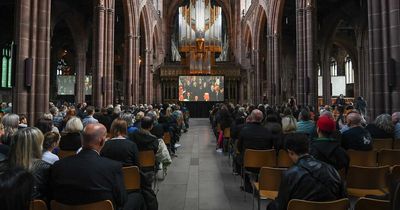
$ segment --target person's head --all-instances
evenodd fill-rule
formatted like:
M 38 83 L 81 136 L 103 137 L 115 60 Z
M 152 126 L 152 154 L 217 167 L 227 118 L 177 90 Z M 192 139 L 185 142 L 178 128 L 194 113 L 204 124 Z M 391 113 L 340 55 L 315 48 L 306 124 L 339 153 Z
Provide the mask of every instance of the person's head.
M 133 122 L 134 115 L 130 113 L 127 112 L 123 114 L 122 113 L 121 118 L 127 122 L 127 126 L 129 127 L 133 125 L 134 121 Z
M 144 116 L 145 115 L 144 112 L 140 111 L 136 114 L 135 119 L 135 121 L 141 121 L 141 120 Z
M 64 132 L 68 133 L 72 133 L 81 132 L 83 129 L 83 125 L 81 120 L 77 117 L 71 117 L 66 124 L 65 129 L 64 127 Z
M 151 117 L 147 116 L 146 116 L 142 118 L 141 121 L 141 128 L 145 130 L 151 130 L 153 126 L 154 121 Z
M 250 115 L 252 120 L 252 122 L 257 123 L 261 123 L 263 119 L 263 113 L 258 109 L 254 109 L 251 113 Z
M 279 123 L 279 119 L 276 113 L 270 113 L 272 114 L 268 114 L 266 120 L 266 122 L 274 122 Z
M 394 131 L 394 125 L 392 121 L 392 117 L 388 114 L 380 114 L 375 120 L 375 125 L 379 128 L 383 130 L 388 133 L 393 133 Z
M 295 164 L 298 161 L 299 157 L 305 154 L 308 154 L 309 150 L 309 139 L 307 135 L 306 134 L 298 133 L 290 133 L 292 134 L 288 134 L 285 138 L 285 147 L 288 152 L 289 156 Z
M 325 116 L 333 120 L 334 118 L 332 112 L 328 111 L 324 111 L 320 114 L 320 118 L 321 117 Z
M 19 116 L 16 114 L 9 113 L 9 114 L 4 115 L 2 119 L 2 123 L 7 131 L 8 129 L 16 131 L 17 128 L 18 130 L 19 120 Z
M 361 123 L 362 119 L 360 114 L 356 112 L 352 112 L 347 115 L 346 119 L 348 126 L 352 127 L 361 126 Z
M 54 116 L 56 116 L 57 115 L 59 110 L 58 109 L 58 108 L 54 106 L 50 108 L 49 112 Z
M 297 125 L 296 120 L 292 117 L 283 117 L 282 120 L 282 132 L 286 134 L 288 133 L 292 133 L 296 131 L 297 129 Z
M 22 124 L 28 124 L 27 118 L 26 115 L 22 114 L 20 114 L 19 117 L 19 123 Z
M 92 149 L 98 151 L 96 152 L 100 152 L 103 147 L 106 140 L 107 132 L 107 130 L 104 125 L 103 125 L 99 123 L 94 123 L 92 124 L 88 124 L 83 131 L 82 136 L 82 148 L 87 149 Z
M 87 114 L 91 116 L 92 115 L 95 113 L 95 108 L 92 106 L 90 106 L 86 108 L 86 110 Z
M 20 167 L 15 167 L 17 168 L 12 168 L 6 171 L 0 175 L 0 202 L 3 210 L 25 210 L 29 209 L 31 198 L 32 191 L 34 186 L 34 180 L 33 175 L 26 170 Z
M 76 116 L 77 115 L 76 110 L 75 108 L 69 108 L 66 113 L 66 116 Z
M 44 134 L 43 148 L 43 152 L 47 151 L 51 151 L 58 146 L 58 145 L 60 138 L 60 134 L 56 132 L 48 132 Z
M 288 116 L 292 115 L 292 110 L 289 108 L 285 108 L 283 112 L 284 116 Z
M 126 136 L 127 134 L 127 123 L 124 119 L 120 118 L 117 118 L 112 122 L 110 130 L 111 136 L 112 137 L 122 136 Z
M 319 118 L 317 122 L 317 130 L 319 137 L 330 137 L 331 135 L 335 130 L 336 129 L 336 125 L 335 121 L 327 116 L 323 116 Z
M 53 126 L 53 124 L 52 120 L 43 118 L 42 118 L 38 120 L 35 126 L 41 131 L 43 132 L 41 133 L 46 133 L 52 130 Z
M 9 162 L 11 167 L 21 167 L 25 169 L 30 170 L 34 160 L 41 159 L 42 155 L 42 146 L 44 138 L 43 134 L 38 128 L 32 127 L 29 127 L 18 130 L 13 137 L 13 141 L 11 142 L 10 151 Z
M 392 120 L 393 124 L 399 123 L 400 121 L 400 112 L 394 112 L 392 115 Z
M 310 112 L 308 110 L 304 109 L 302 109 L 299 115 L 299 119 L 303 121 L 309 121 L 311 118 Z
M 44 119 L 53 120 L 53 115 L 50 113 L 44 113 L 42 117 Z

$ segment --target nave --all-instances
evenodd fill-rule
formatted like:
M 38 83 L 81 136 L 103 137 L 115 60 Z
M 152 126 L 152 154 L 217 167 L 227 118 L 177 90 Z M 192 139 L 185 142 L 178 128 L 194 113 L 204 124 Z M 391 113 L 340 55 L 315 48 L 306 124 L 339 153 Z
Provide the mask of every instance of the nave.
M 232 175 L 232 167 L 230 166 L 228 157 L 222 153 L 215 152 L 216 140 L 212 133 L 208 119 L 191 119 L 188 133 L 183 133 L 179 142 L 183 146 L 177 150 L 178 157 L 173 160 L 172 164 L 169 168 L 165 180 L 160 182 L 160 189 L 157 195 L 159 203 L 159 210 L 243 210 L 252 209 L 251 194 L 246 194 L 246 202 L 244 199 L 244 195 L 240 188 L 240 177 Z M 261 209 L 265 209 L 266 202 L 263 204 Z

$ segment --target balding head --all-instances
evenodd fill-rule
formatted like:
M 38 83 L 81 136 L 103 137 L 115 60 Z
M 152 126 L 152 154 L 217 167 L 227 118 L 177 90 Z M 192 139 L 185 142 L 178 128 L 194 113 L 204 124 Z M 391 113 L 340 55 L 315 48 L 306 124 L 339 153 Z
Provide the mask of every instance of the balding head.
M 104 145 L 107 133 L 107 130 L 104 125 L 100 124 L 101 123 L 96 123 L 94 124 L 88 124 L 83 131 L 82 136 L 82 147 L 88 149 L 93 149 L 99 152 L 103 146 Z
M 392 120 L 393 124 L 395 124 L 399 122 L 400 122 L 400 112 L 394 112 L 392 115 Z
M 258 109 L 254 109 L 251 113 L 250 115 L 253 122 L 260 123 L 262 122 L 263 118 L 263 113 Z
M 347 122 L 350 127 L 354 127 L 362 125 L 361 124 L 362 118 L 360 114 L 356 112 L 352 112 L 348 114 L 346 120 L 347 118 Z

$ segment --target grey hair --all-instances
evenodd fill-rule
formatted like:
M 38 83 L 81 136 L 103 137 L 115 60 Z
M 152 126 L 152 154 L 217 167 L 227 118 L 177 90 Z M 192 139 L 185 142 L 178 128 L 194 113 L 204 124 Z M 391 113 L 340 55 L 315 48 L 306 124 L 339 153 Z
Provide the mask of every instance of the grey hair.
M 70 118 L 66 124 L 65 129 L 64 127 L 64 132 L 69 133 L 79 132 L 83 130 L 83 125 L 81 120 L 77 117 L 74 117 Z
M 133 125 L 134 121 L 134 115 L 130 113 L 122 113 L 120 117 L 127 122 L 127 125 L 128 127 Z
M 8 113 L 10 114 L 6 114 L 2 119 L 2 121 L 1 121 L 5 128 L 8 129 L 6 128 L 18 129 L 19 121 L 19 116 L 16 114 Z
M 383 130 L 388 133 L 393 133 L 394 131 L 394 126 L 392 120 L 391 115 L 387 114 L 380 114 L 375 120 L 375 125 L 379 128 Z

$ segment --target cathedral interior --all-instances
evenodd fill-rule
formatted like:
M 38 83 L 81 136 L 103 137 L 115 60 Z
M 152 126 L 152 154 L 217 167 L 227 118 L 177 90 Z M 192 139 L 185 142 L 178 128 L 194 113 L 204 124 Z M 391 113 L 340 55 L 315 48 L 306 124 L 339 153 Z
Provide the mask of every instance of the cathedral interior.
M 366 100 L 371 118 L 385 112 L 389 113 L 400 110 L 400 2 L 394 0 L 169 0 L 3 0 L 0 3 L 0 43 L 2 63 L 0 76 L 1 80 L 0 101 L 12 103 L 13 112 L 27 114 L 32 121 L 48 110 L 48 102 L 86 103 L 99 107 L 115 104 L 149 104 L 189 102 L 200 100 L 195 106 L 216 100 L 240 104 L 280 104 L 293 97 L 301 105 L 319 106 L 332 103 L 341 93 L 348 102 L 361 95 Z M 181 76 L 220 76 L 221 80 L 209 79 L 216 83 L 210 88 L 217 89 L 220 95 L 188 96 L 180 83 Z M 194 77 L 191 82 L 199 80 Z M 203 77 L 200 82 L 207 81 Z

